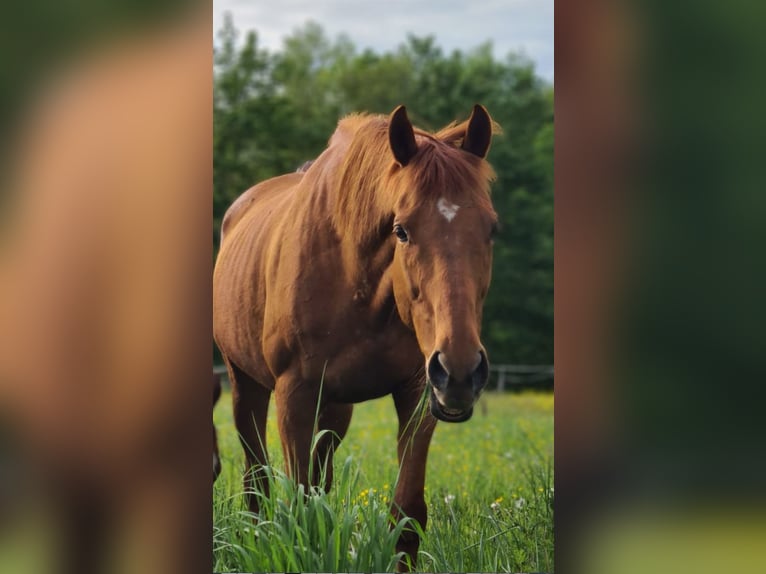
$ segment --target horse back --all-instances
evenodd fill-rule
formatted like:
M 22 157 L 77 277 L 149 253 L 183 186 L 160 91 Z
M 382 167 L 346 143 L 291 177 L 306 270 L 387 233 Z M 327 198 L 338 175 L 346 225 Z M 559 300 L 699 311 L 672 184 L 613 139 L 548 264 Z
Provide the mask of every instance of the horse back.
M 224 238 L 233 227 L 249 212 L 254 209 L 258 209 L 258 205 L 267 203 L 297 185 L 303 177 L 303 173 L 291 173 L 267 180 L 252 187 L 240 195 L 227 210 L 222 221 L 221 232 L 221 244 L 223 244 Z

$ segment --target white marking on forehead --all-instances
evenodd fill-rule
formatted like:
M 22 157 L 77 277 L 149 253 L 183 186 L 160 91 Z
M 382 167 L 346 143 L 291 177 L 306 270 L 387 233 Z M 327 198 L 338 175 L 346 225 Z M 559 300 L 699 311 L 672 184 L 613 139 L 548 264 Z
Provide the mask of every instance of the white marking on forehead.
M 438 200 L 437 205 L 437 209 L 445 219 L 449 222 L 455 217 L 459 209 L 458 205 L 453 204 L 442 197 Z

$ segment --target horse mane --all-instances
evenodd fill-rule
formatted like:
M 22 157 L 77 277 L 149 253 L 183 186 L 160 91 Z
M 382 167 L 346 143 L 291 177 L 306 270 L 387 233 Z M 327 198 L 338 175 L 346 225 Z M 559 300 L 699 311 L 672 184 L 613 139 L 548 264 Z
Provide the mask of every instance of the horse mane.
M 344 142 L 345 155 L 339 167 L 333 220 L 336 228 L 347 238 L 362 247 L 391 227 L 394 207 L 399 201 L 411 208 L 437 195 L 460 204 L 476 204 L 492 210 L 488 186 L 497 176 L 487 161 L 460 149 L 468 127 L 468 120 L 451 124 L 434 134 L 414 127 L 419 150 L 405 168 L 396 163 L 390 150 L 388 137 L 389 117 L 376 115 L 354 114 L 341 120 L 330 141 L 331 148 L 336 142 Z M 499 133 L 500 127 L 493 122 L 493 133 Z

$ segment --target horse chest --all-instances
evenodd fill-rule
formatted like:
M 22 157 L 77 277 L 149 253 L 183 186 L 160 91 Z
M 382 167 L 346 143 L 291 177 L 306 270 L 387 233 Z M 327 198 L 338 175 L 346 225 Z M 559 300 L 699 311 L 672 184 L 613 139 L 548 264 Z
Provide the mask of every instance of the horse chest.
M 422 358 L 416 348 L 395 346 L 386 348 L 373 338 L 365 341 L 358 341 L 342 349 L 334 360 L 328 363 L 327 389 L 329 398 L 339 402 L 355 403 L 388 395 L 396 388 L 411 379 L 422 363 Z
M 340 402 L 359 402 L 390 394 L 394 388 L 411 379 L 413 375 L 422 365 L 423 359 L 413 334 L 402 326 L 388 325 L 381 329 L 370 328 L 361 321 L 344 324 L 340 320 L 322 332 L 315 332 L 300 342 L 300 346 L 304 351 L 302 371 L 320 378 L 324 372 L 324 388 L 330 399 Z

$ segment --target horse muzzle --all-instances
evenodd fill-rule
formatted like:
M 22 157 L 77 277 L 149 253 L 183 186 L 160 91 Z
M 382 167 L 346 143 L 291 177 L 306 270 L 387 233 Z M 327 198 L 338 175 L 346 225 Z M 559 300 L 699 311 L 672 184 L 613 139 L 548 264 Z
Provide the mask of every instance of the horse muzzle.
M 430 385 L 430 409 L 433 416 L 440 420 L 447 422 L 462 422 L 470 419 L 473 413 L 473 406 L 480 395 L 488 380 L 489 366 L 484 350 L 479 350 L 467 368 L 461 370 L 454 368 L 445 354 L 440 351 L 435 351 L 428 360 L 426 370 L 428 381 Z

